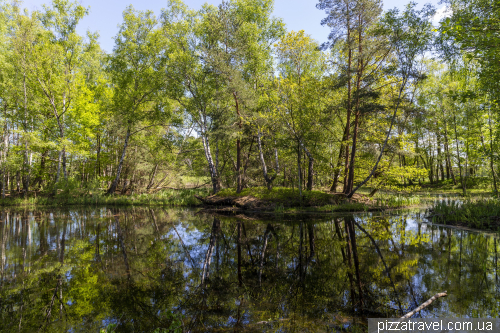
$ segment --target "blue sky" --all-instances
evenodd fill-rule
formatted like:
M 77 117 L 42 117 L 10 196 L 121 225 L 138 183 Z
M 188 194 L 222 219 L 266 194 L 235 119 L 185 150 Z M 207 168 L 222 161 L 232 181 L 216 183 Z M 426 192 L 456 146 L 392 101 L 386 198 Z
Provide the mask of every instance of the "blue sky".
M 78 28 L 79 32 L 84 35 L 87 30 L 99 33 L 100 37 L 99 41 L 104 50 L 111 53 L 114 43 L 113 38 L 116 34 L 118 30 L 118 26 L 122 20 L 122 11 L 131 3 L 136 9 L 143 10 L 149 9 L 154 11 L 158 16 L 162 8 L 166 6 L 167 1 L 149 0 L 80 0 L 79 2 L 86 7 L 90 6 L 90 15 L 83 19 Z M 288 30 L 303 30 L 310 35 L 320 43 L 327 40 L 329 28 L 321 26 L 320 21 L 325 16 L 324 12 L 315 8 L 317 0 L 275 0 L 274 16 L 283 18 Z M 41 9 L 43 3 L 49 3 L 49 0 L 25 0 L 22 5 L 30 10 Z M 219 4 L 222 0 L 183 0 L 191 8 L 197 9 L 201 7 L 203 3 Z M 410 1 L 404 0 L 387 0 L 383 2 L 385 10 L 396 7 L 401 8 Z M 437 8 L 442 8 L 444 5 L 438 5 L 439 0 L 414 0 L 420 4 L 431 3 Z

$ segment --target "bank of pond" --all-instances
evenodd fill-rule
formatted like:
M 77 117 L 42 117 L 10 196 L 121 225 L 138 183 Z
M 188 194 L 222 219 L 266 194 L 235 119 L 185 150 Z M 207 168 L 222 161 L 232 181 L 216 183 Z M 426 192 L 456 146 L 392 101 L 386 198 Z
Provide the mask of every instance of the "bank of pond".
M 399 208 L 418 205 L 420 201 L 420 196 L 388 193 L 369 196 L 362 194 L 355 194 L 352 198 L 347 198 L 346 194 L 315 190 L 299 192 L 297 188 L 276 187 L 270 190 L 264 187 L 253 187 L 244 189 L 240 194 L 233 189 L 224 189 L 212 196 L 208 188 L 185 189 L 167 189 L 146 193 L 130 193 L 126 195 L 105 195 L 102 191 L 74 189 L 60 190 L 57 194 L 51 193 L 32 193 L 25 199 L 21 193 L 11 193 L 5 198 L 0 200 L 0 206 L 9 207 L 29 207 L 33 208 L 42 207 L 87 206 L 110 206 L 119 207 L 132 206 L 163 207 L 190 207 L 205 206 L 211 208 L 231 210 L 236 211 L 285 212 L 343 212 L 370 211 Z
M 69 207 L 40 209 L 4 209 L 0 214 L 0 332 L 98 332 L 105 330 L 116 332 L 244 332 L 280 331 L 321 332 L 366 332 L 368 317 L 398 317 L 414 309 L 435 294 L 447 290 L 448 296 L 435 301 L 416 316 L 425 317 L 497 317 L 499 312 L 498 237 L 496 233 L 469 230 L 432 223 L 428 210 L 422 208 L 342 214 L 284 214 L 277 220 L 274 215 L 254 217 L 240 214 L 228 215 L 207 213 L 198 208 L 123 207 Z

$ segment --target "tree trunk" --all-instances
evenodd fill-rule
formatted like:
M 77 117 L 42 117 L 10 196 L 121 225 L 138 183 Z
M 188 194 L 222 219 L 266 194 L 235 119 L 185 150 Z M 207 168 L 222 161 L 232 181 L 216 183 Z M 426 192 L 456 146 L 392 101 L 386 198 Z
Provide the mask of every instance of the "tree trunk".
M 41 158 L 40 165 L 40 169 L 39 173 L 36 178 L 34 182 L 34 187 L 41 188 L 43 183 L 43 175 L 45 171 L 46 159 L 46 157 L 50 151 L 46 150 L 42 153 Z
M 237 161 L 236 165 L 237 181 L 237 193 L 241 192 L 243 188 L 242 180 L 241 165 L 241 141 L 239 135 L 238 136 L 236 145 L 237 151 Z M 239 106 L 238 98 L 236 92 L 233 92 L 233 96 L 235 101 L 235 107 L 238 119 L 238 126 L 241 133 L 242 127 L 242 121 Z
M 112 183 L 110 187 L 107 192 L 107 194 L 114 194 L 116 190 L 120 176 L 123 165 L 124 160 L 126 155 L 126 151 L 131 133 L 130 128 L 127 128 L 127 131 L 123 149 L 121 157 L 118 165 L 117 172 L 115 179 Z
M 345 151 L 344 142 L 346 142 L 348 133 L 347 131 L 347 127 L 345 127 L 343 136 L 339 151 L 339 152 L 336 169 L 334 170 L 334 174 L 332 186 L 331 185 L 330 191 L 335 193 L 338 185 L 338 180 L 340 173 L 340 169 L 342 164 L 342 160 L 343 154 Z
M 453 165 L 451 164 L 451 160 L 448 142 L 449 142 L 448 138 L 447 127 L 447 122 L 445 119 L 444 125 L 444 129 L 445 129 L 444 133 L 445 139 L 445 147 L 447 163 L 449 166 L 449 171 L 454 184 L 454 185 L 458 184 L 456 182 L 456 179 L 453 170 Z
M 148 190 L 152 187 L 154 183 L 154 179 L 155 179 L 158 167 L 158 163 L 156 163 L 153 169 L 152 174 L 150 177 L 150 179 L 146 189 Z
M 301 147 L 299 142 L 297 149 L 298 149 L 297 166 L 298 164 L 298 182 L 299 198 L 301 204 L 302 202 L 302 180 L 301 161 Z
M 345 157 L 344 176 L 344 184 L 343 193 L 346 193 L 348 176 L 349 160 L 349 144 L 346 142 L 349 140 L 350 130 L 351 105 L 351 77 L 352 55 L 352 51 L 350 42 L 350 38 L 351 31 L 349 23 L 347 29 L 347 41 L 349 50 L 348 51 L 348 59 L 347 78 L 348 88 L 347 107 L 346 126 L 345 130 L 346 134 Z
M 2 142 L 2 152 L 1 150 L 2 158 L 1 162 L 2 172 L 2 180 L 1 178 L 2 184 L 1 195 L 3 199 L 6 197 L 6 188 L 8 191 L 8 177 L 6 165 L 9 146 L 8 124 L 6 119 L 4 125 L 4 136 Z M 4 115 L 6 118 L 7 114 L 7 106 L 5 103 L 4 108 Z
M 99 179 L 97 178 L 99 177 L 101 172 L 100 167 L 100 162 L 101 144 L 100 135 L 97 135 L 97 151 L 96 158 L 95 175 L 95 179 Z
M 348 194 L 353 190 L 354 178 L 354 167 L 356 150 L 357 138 L 358 127 L 359 119 L 359 112 L 356 112 L 354 126 L 353 135 L 353 139 L 351 152 L 351 156 L 349 168 L 349 173 L 348 177 L 347 186 L 344 193 Z
M 390 127 L 385 140 L 378 158 L 372 170 L 366 179 L 363 181 L 346 196 L 350 199 L 358 189 L 369 181 L 374 174 L 383 155 L 386 146 L 390 136 L 397 115 L 397 111 L 399 107 L 401 99 L 401 96 L 405 86 L 406 86 L 407 79 L 406 77 L 403 81 L 399 91 L 398 99 L 393 116 L 392 118 Z
M 444 169 L 442 161 L 441 146 L 441 137 L 438 133 L 437 138 L 437 143 L 438 165 L 441 175 L 441 181 L 444 181 L 445 177 Z
M 491 119 L 492 115 L 491 114 L 491 108 L 489 108 L 489 118 L 488 116 L 489 121 L 489 125 L 490 143 L 490 167 L 492 175 L 495 195 L 499 194 L 498 193 L 497 183 L 496 176 L 493 159 L 494 159 L 493 142 L 494 138 L 493 137 Z
M 314 160 L 311 155 L 310 157 L 308 154 L 308 174 L 307 189 L 308 191 L 312 191 L 314 183 L 313 184 L 314 178 L 314 170 L 313 168 Z
M 18 170 L 16 173 L 16 190 L 19 194 L 20 192 L 20 188 L 21 176 L 21 172 Z
M 30 166 L 29 159 L 28 142 L 27 137 L 24 137 L 24 150 L 23 173 L 22 177 L 23 183 L 23 193 L 24 197 L 27 197 L 29 192 L 30 174 Z M 27 100 L 26 77 L 25 72 L 23 75 L 24 103 L 24 112 L 23 127 L 25 135 L 27 135 L 28 129 L 28 124 L 27 105 L 28 101 Z
M 458 143 L 458 138 L 456 122 L 456 116 L 454 116 L 454 124 L 455 138 L 457 155 L 457 159 L 459 168 L 459 172 L 460 176 L 462 189 L 463 191 L 463 195 L 466 195 L 466 185 L 464 181 L 464 175 L 463 177 L 462 167 L 460 159 L 460 155 Z
M 351 157 L 349 167 L 349 173 L 348 178 L 347 185 L 344 189 L 344 193 L 348 194 L 352 192 L 354 184 L 354 172 L 355 158 L 357 146 L 357 138 L 359 121 L 360 113 L 359 108 L 360 100 L 361 80 L 363 72 L 363 60 L 362 55 L 363 51 L 362 44 L 363 37 L 362 33 L 363 29 L 362 30 L 363 23 L 362 16 L 360 13 L 358 16 L 358 64 L 356 74 L 356 93 L 355 118 L 354 125 L 352 146 L 351 151 Z
M 274 181 L 279 171 L 277 169 L 275 174 L 271 177 L 269 177 L 266 164 L 263 153 L 261 141 L 261 135 L 260 130 L 258 130 L 257 137 L 258 146 L 259 152 L 259 156 L 261 161 L 264 178 L 265 179 L 268 190 L 272 189 L 273 180 Z M 279 167 L 278 162 L 277 149 L 275 150 L 276 158 L 276 163 L 277 167 Z
M 205 130 L 203 134 L 202 132 L 202 141 L 204 148 L 205 156 L 207 160 L 209 167 L 210 174 L 213 187 L 213 194 L 219 193 L 220 189 L 220 182 L 216 167 L 215 166 L 213 162 L 212 156 L 210 148 L 208 136 L 207 137 Z

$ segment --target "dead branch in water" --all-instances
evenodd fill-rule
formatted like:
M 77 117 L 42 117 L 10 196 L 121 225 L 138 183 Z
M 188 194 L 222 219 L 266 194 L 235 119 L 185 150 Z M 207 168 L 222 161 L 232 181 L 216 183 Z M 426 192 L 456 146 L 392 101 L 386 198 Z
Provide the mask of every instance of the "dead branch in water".
M 414 315 L 414 314 L 419 312 L 423 309 L 429 305 L 435 300 L 441 297 L 443 297 L 447 296 L 447 291 L 444 292 L 436 294 L 424 303 L 414 310 L 406 314 L 402 317 L 400 318 L 404 319 L 409 318 Z

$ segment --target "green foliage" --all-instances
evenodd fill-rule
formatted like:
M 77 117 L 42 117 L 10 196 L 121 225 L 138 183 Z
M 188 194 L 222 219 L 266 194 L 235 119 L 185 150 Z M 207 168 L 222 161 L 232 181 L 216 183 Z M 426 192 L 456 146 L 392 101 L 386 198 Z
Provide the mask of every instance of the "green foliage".
M 402 10 L 383 11 L 380 0 L 319 1 L 318 8 L 328 12 L 322 23 L 332 28 L 328 44 L 313 40 L 306 30 L 287 31 L 281 19 L 273 17 L 273 0 L 230 0 L 218 6 L 208 5 L 193 10 L 180 0 L 170 0 L 158 18 L 150 11 L 126 7 L 111 55 L 100 49 L 96 33 L 80 36 L 77 27 L 90 11 L 75 1 L 57 0 L 32 12 L 23 10 L 20 3 L 0 3 L 0 193 L 2 204 L 23 205 L 31 204 L 196 205 L 197 201 L 189 190 L 171 193 L 159 189 L 203 187 L 210 184 L 214 194 L 221 188 L 260 188 L 246 193 L 278 203 L 277 211 L 294 206 L 335 206 L 343 196 L 327 194 L 327 190 L 350 194 L 372 176 L 369 189 L 411 194 L 422 189 L 452 191 L 498 192 L 500 121 L 497 68 L 494 55 L 496 35 L 488 31 L 498 25 L 498 19 L 488 14 L 488 1 L 447 0 L 452 12 L 436 31 L 431 24 L 434 8 L 410 3 Z M 380 198 L 380 208 L 416 204 L 405 196 Z M 429 60 L 425 51 L 439 44 L 441 60 Z M 261 186 L 280 187 L 267 193 Z M 106 187 L 111 198 L 100 197 Z
M 462 201 L 457 200 L 441 201 L 437 202 L 429 211 L 431 217 L 433 222 L 438 223 L 464 226 L 481 229 L 488 229 L 496 231 L 500 231 L 500 200 L 496 198 L 480 199 L 475 199 L 467 198 Z

